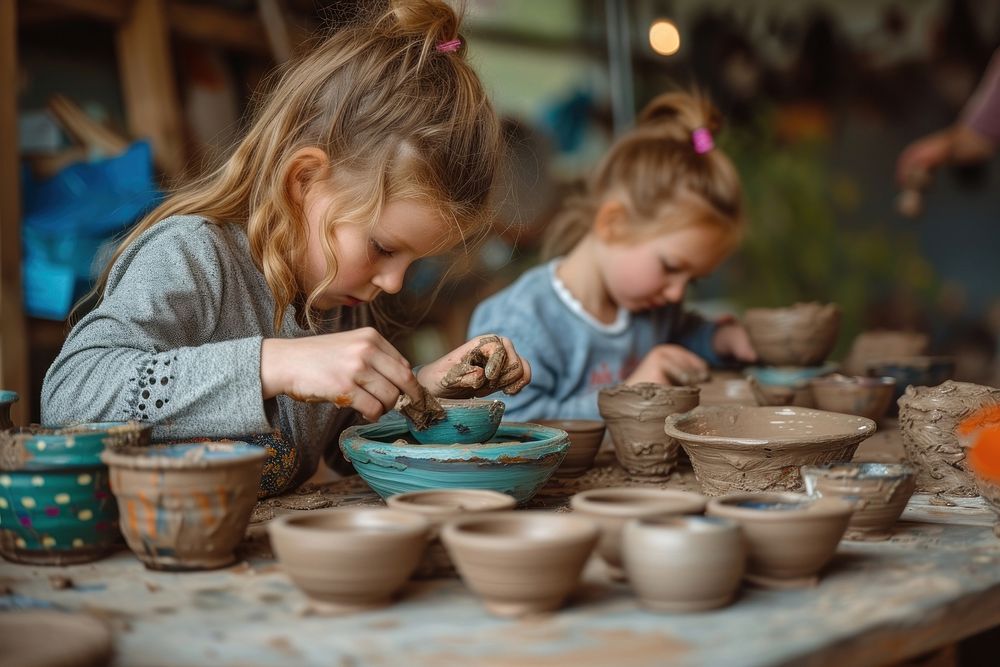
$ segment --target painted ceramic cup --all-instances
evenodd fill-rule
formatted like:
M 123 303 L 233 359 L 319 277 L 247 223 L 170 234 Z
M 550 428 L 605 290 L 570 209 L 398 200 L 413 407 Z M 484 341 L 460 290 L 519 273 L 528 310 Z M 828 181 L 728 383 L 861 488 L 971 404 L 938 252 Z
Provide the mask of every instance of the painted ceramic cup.
M 613 441 L 618 462 L 630 476 L 649 481 L 666 481 L 676 466 L 680 449 L 677 442 L 663 433 L 663 424 L 665 417 L 690 410 L 698 405 L 700 391 L 699 387 L 671 386 L 650 383 L 640 383 L 633 385 L 619 385 L 599 391 L 598 402 L 600 413 L 606 422 Z
M 904 463 L 853 462 L 801 467 L 801 472 L 808 495 L 815 497 L 838 497 L 845 498 L 855 503 L 855 509 L 844 538 L 856 540 L 884 540 L 891 537 L 893 527 L 901 515 L 915 488 L 915 467 Z
M 612 579 L 624 581 L 626 577 L 622 557 L 622 529 L 628 521 L 638 518 L 703 513 L 707 499 L 699 494 L 677 490 L 648 488 L 621 487 L 617 488 L 594 489 L 575 494 L 569 503 L 574 511 L 596 522 L 602 532 L 597 550 L 605 564 Z
M 840 310 L 836 304 L 798 303 L 790 307 L 782 308 L 753 308 L 746 311 L 743 322 L 755 350 L 763 363 L 778 366 L 816 366 L 826 359 L 836 342 L 840 323 Z
M 384 417 L 377 423 L 349 427 L 340 436 L 340 448 L 362 478 L 383 498 L 409 491 L 457 488 L 487 489 L 511 495 L 520 503 L 527 501 L 542 487 L 562 461 L 569 446 L 568 435 L 563 431 L 534 424 L 504 422 L 491 442 L 480 444 L 424 445 L 406 442 L 407 427 L 404 419 L 397 417 Z
M 386 503 L 391 509 L 420 515 L 431 523 L 430 543 L 414 575 L 419 578 L 432 578 L 451 577 L 456 575 L 455 568 L 440 539 L 440 528 L 445 522 L 465 515 L 507 510 L 513 510 L 517 503 L 513 497 L 495 491 L 475 489 L 444 489 L 403 493 L 387 498 Z
M 680 442 L 691 459 L 694 472 L 705 494 L 712 496 L 739 491 L 797 490 L 803 487 L 799 469 L 802 465 L 849 461 L 860 443 L 875 431 L 875 422 L 866 418 L 798 407 L 746 407 L 738 404 L 697 408 L 687 413 L 668 417 L 665 427 L 666 433 Z
M 149 569 L 182 571 L 221 568 L 236 562 L 235 548 L 244 536 L 255 503 L 266 452 L 263 448 L 241 442 L 162 444 L 144 448 L 129 447 L 104 453 L 101 458 L 110 468 L 112 489 L 116 496 L 122 519 L 121 528 L 129 547 Z
M 557 477 L 576 477 L 582 475 L 591 468 L 602 443 L 606 428 L 604 422 L 599 420 L 591 420 L 576 419 L 572 420 L 538 420 L 534 422 L 540 425 L 562 430 L 567 432 L 570 444 L 565 458 L 554 474 Z
M 577 586 L 584 566 L 598 539 L 598 528 L 592 521 L 571 515 L 536 512 L 502 512 L 463 518 L 445 524 L 440 535 L 465 584 L 483 598 L 486 608 L 497 616 L 512 617 L 556 610 Z
M 19 396 L 16 392 L 7 390 L 0 390 L 0 430 L 7 430 L 14 427 L 10 412 L 13 404 L 19 400 Z
M 413 513 L 379 508 L 335 508 L 282 516 L 269 523 L 268 528 L 272 545 L 283 568 L 295 584 L 308 596 L 313 607 L 323 613 L 339 613 L 359 611 L 386 606 L 412 575 L 423 553 L 432 527 L 426 519 Z
M 833 557 L 846 529 L 854 508 L 853 503 L 841 498 L 811 498 L 803 494 L 791 493 L 737 493 L 710 500 L 706 511 L 708 515 L 726 517 L 739 523 L 745 536 L 748 550 L 747 580 L 767 588 L 791 588 L 811 586 L 818 582 L 819 572 Z
M 424 444 L 464 444 L 485 443 L 495 436 L 505 410 L 505 404 L 498 400 L 476 399 L 440 399 L 440 403 L 445 412 L 444 419 L 434 422 L 424 429 L 417 429 L 411 421 L 407 420 L 410 435 L 418 442 Z
M 961 422 L 982 408 L 1000 403 L 1000 388 L 961 382 L 946 381 L 935 387 L 909 386 L 899 401 L 899 425 L 907 458 L 917 466 L 917 489 L 931 493 L 960 496 L 978 496 L 975 480 L 966 460 L 967 449 L 962 444 L 956 430 Z
M 684 516 L 680 517 L 648 517 L 629 521 L 623 529 L 623 557 L 628 579 L 642 606 L 655 611 L 686 613 L 718 608 L 731 604 L 738 590 L 746 569 L 746 555 L 741 529 L 736 522 L 718 517 Z
M 896 386 L 895 378 L 883 377 L 848 376 L 836 374 L 825 377 L 813 379 L 810 384 L 816 405 L 819 409 L 840 413 L 857 415 L 877 421 L 885 416 L 893 400 Z
M 107 422 L 60 428 L 32 427 L 0 434 L 0 554 L 11 561 L 42 565 L 66 565 L 94 561 L 121 547 L 117 507 L 110 488 L 107 468 L 99 458 L 106 449 L 119 446 L 126 442 L 148 443 L 150 426 L 135 422 Z

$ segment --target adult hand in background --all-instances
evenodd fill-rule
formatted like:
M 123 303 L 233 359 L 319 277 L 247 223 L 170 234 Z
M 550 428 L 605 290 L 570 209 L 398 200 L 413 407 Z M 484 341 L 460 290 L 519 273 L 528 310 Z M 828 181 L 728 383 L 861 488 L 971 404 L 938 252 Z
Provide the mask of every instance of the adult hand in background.
M 530 364 L 518 355 L 512 342 L 507 338 L 489 334 L 474 338 L 438 360 L 421 368 L 418 376 L 419 382 L 437 396 L 445 398 L 464 398 L 484 396 L 501 390 L 508 394 L 515 394 L 529 383 L 531 375 Z

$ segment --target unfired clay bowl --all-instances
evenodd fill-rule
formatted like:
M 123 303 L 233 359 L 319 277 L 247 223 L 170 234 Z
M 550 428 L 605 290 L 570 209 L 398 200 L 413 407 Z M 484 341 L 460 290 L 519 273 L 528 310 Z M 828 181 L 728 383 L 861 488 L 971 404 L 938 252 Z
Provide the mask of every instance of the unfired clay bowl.
M 787 308 L 754 308 L 746 311 L 743 322 L 760 360 L 765 364 L 779 366 L 816 366 L 825 360 L 836 342 L 840 321 L 840 310 L 835 304 L 799 303 Z
M 414 575 L 419 578 L 435 578 L 455 576 L 455 569 L 439 537 L 440 528 L 445 522 L 466 515 L 515 509 L 517 502 L 513 497 L 495 491 L 475 489 L 444 489 L 410 492 L 391 496 L 385 500 L 387 504 L 393 510 L 413 513 L 427 519 L 431 525 L 430 543 Z
M 432 527 L 426 519 L 413 513 L 379 508 L 336 508 L 285 515 L 272 521 L 268 525 L 272 546 L 283 568 L 292 580 L 310 599 L 311 607 L 322 613 L 342 613 L 359 611 L 386 606 L 412 575 L 423 553 Z
M 505 404 L 498 400 L 474 399 L 439 399 L 440 404 L 445 411 L 445 419 L 430 424 L 425 430 L 418 429 L 412 421 L 407 420 L 410 434 L 418 442 L 424 444 L 469 444 L 486 442 L 493 438 L 499 426 L 505 410 Z
M 953 377 L 955 370 L 955 362 L 953 358 L 938 356 L 910 356 L 868 361 L 866 369 L 867 375 L 875 377 L 893 377 L 897 381 L 893 402 L 890 406 L 890 413 L 894 413 L 895 405 L 904 393 L 908 386 L 936 386 Z
M 877 421 L 884 417 L 893 400 L 896 384 L 895 377 L 875 377 L 834 375 L 815 379 L 810 382 L 816 407 L 823 410 L 861 416 Z
M 564 459 L 554 474 L 557 477 L 577 477 L 588 471 L 591 467 L 602 443 L 606 428 L 604 422 L 599 420 L 569 419 L 565 420 L 536 420 L 536 424 L 566 431 L 569 437 L 570 444 Z
M 1000 403 L 1000 389 L 970 383 L 947 381 L 935 387 L 909 386 L 899 401 L 899 425 L 907 458 L 917 466 L 917 489 L 925 492 L 959 496 L 976 496 L 978 492 L 975 481 L 966 461 L 966 449 L 960 442 L 956 430 L 960 422 L 984 407 Z
M 693 469 L 704 493 L 712 496 L 741 491 L 799 490 L 802 485 L 799 469 L 801 465 L 849 461 L 860 443 L 875 431 L 875 422 L 866 418 L 798 407 L 749 407 L 733 405 L 697 408 L 687 413 L 668 417 L 665 427 L 667 435 L 678 440 L 691 458 Z
M 757 366 L 745 368 L 744 372 L 751 384 L 757 382 L 758 403 L 762 405 L 792 405 L 802 407 L 816 407 L 815 401 L 810 383 L 813 379 L 827 375 L 837 370 L 837 363 L 827 363 L 817 366 L 804 367 L 792 366 Z
M 601 536 L 597 549 L 600 556 L 608 568 L 609 574 L 615 580 L 626 579 L 622 558 L 622 529 L 628 521 L 641 517 L 699 514 L 704 511 L 707 499 L 699 494 L 677 490 L 649 488 L 621 487 L 615 488 L 593 489 L 575 494 L 569 503 L 574 512 L 594 521 L 601 528 Z
M 613 441 L 618 462 L 630 476 L 648 481 L 666 481 L 676 466 L 679 450 L 677 442 L 663 433 L 663 421 L 667 416 L 692 409 L 698 405 L 700 390 L 696 387 L 679 387 L 648 383 L 639 383 L 634 385 L 620 385 L 600 390 L 598 398 L 599 411 L 607 424 Z
M 819 572 L 832 558 L 845 531 L 854 508 L 854 504 L 841 498 L 811 498 L 803 494 L 789 493 L 739 493 L 712 499 L 707 506 L 708 515 L 730 518 L 740 524 L 746 539 L 748 558 L 747 580 L 766 588 L 795 588 L 818 584 Z
M 182 571 L 221 568 L 236 562 L 235 548 L 244 536 L 253 509 L 267 452 L 264 448 L 241 442 L 216 442 L 132 447 L 105 451 L 100 457 L 110 468 L 111 488 L 117 499 L 123 533 L 130 549 L 149 569 Z
M 901 515 L 915 488 L 915 467 L 905 463 L 852 462 L 828 464 L 817 466 L 804 466 L 801 470 L 807 494 L 814 497 L 841 497 L 855 502 L 855 511 L 849 523 L 845 538 L 855 540 L 885 540 L 891 537 L 893 527 Z
M 741 529 L 737 523 L 724 517 L 649 517 L 628 521 L 623 532 L 623 552 L 625 568 L 632 587 L 643 606 L 654 611 L 686 613 L 724 607 L 733 601 L 746 569 L 746 553 Z
M 593 522 L 573 515 L 536 512 L 504 512 L 463 518 L 447 523 L 442 530 L 442 539 L 465 584 L 482 597 L 487 609 L 498 616 L 515 617 L 556 610 L 578 585 L 582 570 L 598 539 L 598 528 Z

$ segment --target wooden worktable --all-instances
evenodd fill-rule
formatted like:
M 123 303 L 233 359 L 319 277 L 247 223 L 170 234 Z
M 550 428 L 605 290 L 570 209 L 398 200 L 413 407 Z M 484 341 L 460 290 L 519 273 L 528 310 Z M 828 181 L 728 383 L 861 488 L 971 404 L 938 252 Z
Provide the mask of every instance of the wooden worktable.
M 560 613 L 511 622 L 491 617 L 459 580 L 411 581 L 397 604 L 382 610 L 338 617 L 311 616 L 305 597 L 292 585 L 271 556 L 263 534 L 268 516 L 322 506 L 379 504 L 378 500 L 357 477 L 328 482 L 260 505 L 241 554 L 247 559 L 233 568 L 212 572 L 179 574 L 147 571 L 128 551 L 89 565 L 50 569 L 0 563 L 0 601 L 5 607 L 54 605 L 103 617 L 115 631 L 116 665 L 467 665 L 572 666 L 597 665 L 875 665 L 910 657 L 1000 624 L 1000 542 L 991 531 L 993 518 L 980 499 L 942 499 L 914 496 L 892 540 L 879 543 L 843 542 L 818 587 L 788 591 L 744 590 L 740 599 L 727 609 L 697 614 L 665 615 L 641 611 L 627 586 L 608 582 L 599 561 L 589 563 L 580 591 Z M 617 468 L 607 465 L 574 482 L 550 484 L 538 498 L 536 508 L 563 511 L 567 494 L 584 486 L 616 484 L 625 479 Z M 893 431 L 863 446 L 858 457 L 894 458 Z M 671 486 L 691 487 L 690 474 L 680 476 Z

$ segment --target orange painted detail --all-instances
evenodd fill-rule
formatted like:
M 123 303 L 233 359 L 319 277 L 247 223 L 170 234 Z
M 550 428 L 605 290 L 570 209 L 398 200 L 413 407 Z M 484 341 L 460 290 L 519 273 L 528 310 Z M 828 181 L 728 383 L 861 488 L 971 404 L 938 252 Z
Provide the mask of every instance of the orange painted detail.
M 224 516 L 226 514 L 228 507 L 228 493 L 226 487 L 217 487 L 217 494 L 218 494 L 220 513 L 219 511 L 220 516 Z
M 969 435 L 983 428 L 1000 426 L 1000 405 L 991 405 L 980 410 L 968 417 L 960 423 L 957 430 L 962 435 Z
M 134 533 L 138 533 L 138 520 L 136 508 L 136 503 L 129 499 L 126 504 L 127 521 L 129 526 L 130 532 Z
M 969 465 L 976 474 L 985 480 L 996 483 L 1000 483 L 1000 425 L 982 429 L 978 434 L 974 443 L 967 456 L 967 461 Z
M 353 402 L 352 397 L 348 394 L 338 394 L 334 399 L 335 405 L 342 408 L 351 406 Z
M 156 508 L 154 504 L 143 492 L 139 492 L 138 495 L 139 499 L 142 504 L 146 522 L 146 534 L 151 537 L 156 537 L 157 533 L 156 524 Z
M 211 502 L 207 494 L 203 493 L 195 493 L 194 496 L 197 503 L 201 509 L 203 516 L 202 521 L 204 527 L 210 527 L 213 523 L 213 515 Z

